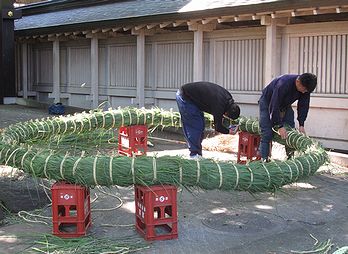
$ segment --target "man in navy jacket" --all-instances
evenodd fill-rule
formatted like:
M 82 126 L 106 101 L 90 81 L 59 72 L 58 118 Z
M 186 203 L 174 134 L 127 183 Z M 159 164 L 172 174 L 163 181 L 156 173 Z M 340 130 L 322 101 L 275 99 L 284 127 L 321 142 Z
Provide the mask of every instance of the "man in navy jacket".
M 191 158 L 196 158 L 202 155 L 202 143 L 205 127 L 204 112 L 211 113 L 214 117 L 214 122 L 215 130 L 224 134 L 233 133 L 234 130 L 230 130 L 223 126 L 222 122 L 224 116 L 233 119 L 237 119 L 240 114 L 240 110 L 239 105 L 235 104 L 231 94 L 224 88 L 216 84 L 208 82 L 193 82 L 181 86 L 176 95 L 176 99 L 180 114 L 183 126 L 183 130 L 189 149 Z
M 294 116 L 294 112 L 291 106 L 297 99 L 297 119 L 299 123 L 299 131 L 305 134 L 304 124 L 309 110 L 310 98 L 310 93 L 313 92 L 317 84 L 317 77 L 313 74 L 309 73 L 305 73 L 300 75 L 283 75 L 272 80 L 270 84 L 263 89 L 261 97 L 259 101 L 260 117 L 261 139 L 260 150 L 262 159 L 266 161 L 268 160 L 269 152 L 273 134 L 273 127 L 279 127 L 278 132 L 282 139 L 287 139 L 287 132 L 283 125 L 287 125 L 293 128 L 295 127 Z M 287 150 L 288 157 L 291 153 L 289 150 Z

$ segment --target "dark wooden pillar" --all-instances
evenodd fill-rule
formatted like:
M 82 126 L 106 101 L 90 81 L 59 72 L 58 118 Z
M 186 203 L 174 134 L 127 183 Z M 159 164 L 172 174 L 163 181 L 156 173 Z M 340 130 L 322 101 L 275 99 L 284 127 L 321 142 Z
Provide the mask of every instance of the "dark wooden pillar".
M 13 0 L 1 0 L 0 3 L 1 16 L 0 21 L 0 51 L 1 55 L 0 60 L 0 104 L 4 104 L 4 97 L 12 97 L 16 96 L 15 85 L 15 55 L 14 32 L 14 19 L 20 18 L 21 14 L 13 8 Z
M 2 37 L 3 31 L 2 33 L 3 27 L 3 20 L 1 15 L 0 22 L 0 51 L 1 55 L 0 66 L 0 104 L 3 104 L 4 91 L 3 90 L 3 81 L 2 83 L 3 77 L 3 66 L 2 59 L 3 45 L 2 47 L 3 41 L 3 35 Z M 0 6 L 1 14 L 2 16 L 2 12 L 3 8 L 2 5 L 3 5 L 2 1 L 0 1 Z

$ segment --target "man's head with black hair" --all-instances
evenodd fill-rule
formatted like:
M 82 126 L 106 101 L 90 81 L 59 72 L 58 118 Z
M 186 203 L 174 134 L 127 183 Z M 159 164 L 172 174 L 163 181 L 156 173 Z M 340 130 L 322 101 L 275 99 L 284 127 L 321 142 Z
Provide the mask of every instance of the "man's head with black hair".
M 228 108 L 226 112 L 225 113 L 226 116 L 234 120 L 238 118 L 240 115 L 240 107 L 236 104 L 233 102 L 231 103 L 230 103 Z
M 310 93 L 314 91 L 316 87 L 317 83 L 317 78 L 314 74 L 310 73 L 303 73 L 297 78 L 296 83 L 296 87 L 298 91 L 303 93 L 308 92 Z

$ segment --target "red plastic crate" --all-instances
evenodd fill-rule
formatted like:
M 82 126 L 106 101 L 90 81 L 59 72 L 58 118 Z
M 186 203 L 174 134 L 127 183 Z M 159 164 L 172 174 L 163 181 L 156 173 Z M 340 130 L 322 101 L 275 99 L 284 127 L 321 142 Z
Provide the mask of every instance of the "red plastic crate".
M 240 133 L 239 131 L 239 142 L 238 146 L 237 163 L 244 164 L 248 161 L 260 160 L 261 158 L 259 151 L 260 139 L 260 135 L 248 133 L 248 132 L 241 131 Z
M 177 187 L 169 185 L 147 186 L 136 185 L 135 188 L 136 230 L 147 240 L 165 240 L 178 238 L 177 221 Z
M 64 182 L 57 182 L 51 187 L 52 197 L 52 213 L 53 231 L 53 235 L 65 238 L 71 238 L 76 237 L 85 236 L 87 230 L 91 225 L 90 191 L 88 187 L 68 183 Z
M 134 156 L 146 155 L 147 149 L 147 126 L 145 125 L 134 125 L 132 126 L 124 126 L 119 128 L 118 143 L 118 153 L 123 155 L 130 156 L 136 155 Z

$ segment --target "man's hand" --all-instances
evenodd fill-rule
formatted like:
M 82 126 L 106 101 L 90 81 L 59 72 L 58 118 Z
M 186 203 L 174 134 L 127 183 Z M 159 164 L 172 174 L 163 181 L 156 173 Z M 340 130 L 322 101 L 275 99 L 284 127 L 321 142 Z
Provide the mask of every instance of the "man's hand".
M 279 135 L 280 135 L 282 139 L 286 139 L 288 135 L 287 136 L 287 132 L 285 128 L 284 127 L 280 127 L 282 128 L 279 128 L 278 133 L 279 131 Z
M 306 134 L 304 126 L 299 126 L 299 131 L 304 134 Z
M 230 125 L 229 128 L 229 134 L 234 135 L 238 132 L 239 126 L 237 125 Z

